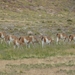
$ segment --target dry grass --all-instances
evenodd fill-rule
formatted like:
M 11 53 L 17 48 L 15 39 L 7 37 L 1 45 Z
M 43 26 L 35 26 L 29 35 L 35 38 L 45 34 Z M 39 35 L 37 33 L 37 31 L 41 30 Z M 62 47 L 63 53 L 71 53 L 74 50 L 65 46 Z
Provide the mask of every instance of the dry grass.
M 56 33 L 59 32 L 64 32 L 68 34 L 68 35 L 74 33 L 75 31 L 75 18 L 74 7 L 73 9 L 71 8 L 75 6 L 74 1 L 75 0 L 1 0 L 0 3 L 0 31 L 4 31 L 8 34 L 13 34 L 18 36 L 25 35 L 27 34 L 25 33 L 29 30 L 33 31 L 35 34 L 44 33 L 42 34 L 50 36 L 55 37 Z M 35 48 L 27 49 L 24 47 L 24 49 L 18 49 L 14 50 L 13 47 L 14 46 L 8 47 L 8 45 L 2 44 L 0 44 L 0 75 L 75 75 L 75 48 L 74 43 L 68 44 L 64 44 L 56 45 L 55 43 L 50 46 L 47 46 L 42 49 L 41 46 L 42 45 L 37 45 Z
M 11 75 L 15 74 L 16 75 L 21 75 L 19 74 L 23 75 L 26 74 L 27 75 L 31 75 L 29 74 L 33 75 L 37 74 L 35 75 L 56 75 L 54 74 L 61 75 L 59 74 L 64 75 L 62 74 L 67 75 L 74 75 L 75 71 L 75 59 L 74 61 L 75 57 L 75 56 L 68 56 L 62 57 L 64 56 L 59 56 L 57 57 L 52 57 L 43 59 L 33 58 L 26 59 L 16 60 L 0 60 L 1 63 L 0 68 L 1 66 L 0 73 L 0 74 L 5 75 L 10 75 L 11 73 Z

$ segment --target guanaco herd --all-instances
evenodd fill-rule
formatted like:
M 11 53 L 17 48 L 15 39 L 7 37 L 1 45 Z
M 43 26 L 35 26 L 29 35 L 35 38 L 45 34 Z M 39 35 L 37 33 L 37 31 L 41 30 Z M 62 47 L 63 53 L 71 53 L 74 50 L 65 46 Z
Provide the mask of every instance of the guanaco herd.
M 35 37 L 35 35 L 20 36 L 20 37 L 18 37 L 14 35 L 9 35 L 4 32 L 0 32 L 0 42 L 2 44 L 4 41 L 6 44 L 11 45 L 11 42 L 13 44 L 14 48 L 17 48 L 18 47 L 18 48 L 23 45 L 23 46 L 26 46 L 26 49 L 28 47 L 30 48 L 30 44 L 32 44 L 34 46 L 35 43 L 37 43 L 40 44 L 41 41 L 42 47 L 44 47 L 45 46 L 45 44 L 49 44 L 50 45 L 54 40 L 53 38 L 50 37 L 48 37 L 41 34 L 39 37 Z M 69 41 L 75 40 L 75 35 L 72 34 L 68 36 L 68 35 L 65 34 L 65 33 L 58 33 L 56 34 L 56 41 L 55 42 L 58 44 L 60 43 L 60 40 L 63 40 L 64 42 L 67 40 Z M 40 38 L 38 39 L 38 38 Z M 39 40 L 39 39 L 41 39 Z

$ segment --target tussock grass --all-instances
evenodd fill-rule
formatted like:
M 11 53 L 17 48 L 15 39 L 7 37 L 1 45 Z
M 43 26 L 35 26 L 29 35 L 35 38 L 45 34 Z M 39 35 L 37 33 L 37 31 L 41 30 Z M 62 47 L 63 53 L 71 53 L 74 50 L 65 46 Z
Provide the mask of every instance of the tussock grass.
M 13 46 L 14 45 L 8 46 L 4 44 L 0 44 L 0 59 L 17 59 L 30 58 L 44 58 L 54 56 L 64 56 L 75 55 L 75 50 L 74 52 L 75 47 L 74 44 L 62 44 L 64 43 L 58 44 L 58 45 L 54 43 L 55 44 L 51 44 L 49 47 L 48 45 L 44 46 L 44 47 L 43 49 L 40 43 L 40 45 L 36 44 L 34 48 L 31 44 L 31 48 L 26 48 L 24 45 L 23 47 L 18 49 L 19 48 L 14 49 Z
M 8 65 L 5 66 L 10 67 L 14 69 L 15 68 L 20 68 L 21 69 L 22 68 L 26 70 L 35 69 L 47 69 L 45 68 L 49 69 L 47 68 L 52 68 L 65 67 L 71 67 L 75 66 L 75 64 L 73 63 L 68 63 L 70 62 L 66 63 L 60 63 L 48 64 L 43 63 L 39 64 L 28 64 L 30 65 L 25 64 L 15 65 L 6 64 Z
M 17 32 L 24 35 L 27 30 L 32 30 L 37 33 L 43 32 L 45 29 L 45 33 L 49 34 L 49 36 L 52 32 L 52 34 L 56 34 L 56 32 L 62 32 L 64 29 L 62 29 L 63 27 L 64 26 L 66 32 L 71 33 L 73 29 L 75 22 L 75 16 L 74 18 L 75 13 L 74 12 L 70 12 L 69 8 L 67 7 L 70 6 L 70 2 L 72 7 L 73 6 L 71 2 L 67 0 L 62 1 L 62 0 L 61 1 L 57 0 L 56 1 L 54 0 L 55 1 L 50 0 L 50 2 L 47 0 L 46 1 L 40 0 L 30 2 L 26 0 L 25 1 L 21 0 L 23 1 L 18 0 L 18 2 L 16 1 L 5 1 L 5 2 L 1 0 L 0 15 L 0 30 L 5 31 L 8 33 L 15 34 Z M 49 46 L 44 46 L 46 47 L 42 48 L 41 45 L 37 45 L 37 46 L 33 48 L 32 46 L 31 49 L 26 49 L 25 47 L 22 49 L 15 49 L 11 46 L 8 46 L 4 44 L 0 44 L 0 59 L 17 59 L 21 58 L 19 59 L 28 58 L 43 58 L 53 56 L 57 56 L 62 55 L 60 56 L 67 55 L 75 55 L 74 50 L 73 50 L 69 52 L 69 49 L 75 49 L 74 44 L 61 44 L 59 45 L 53 44 Z M 52 30 L 51 26 L 53 26 L 54 29 Z M 66 26 L 70 28 L 67 29 L 65 28 Z M 68 2 L 68 5 L 66 6 L 66 2 Z M 4 7 L 6 8 L 2 8 L 3 5 L 5 5 Z M 51 9 L 52 9 L 52 12 L 48 10 Z M 5 6 L 8 5 L 8 7 Z M 14 2 L 14 7 L 13 5 Z M 19 9 L 20 11 L 17 10 Z M 70 26 L 72 25 L 73 27 Z M 64 2 L 65 4 L 63 4 Z M 65 6 L 65 10 L 64 8 Z M 59 25 L 59 29 L 58 27 Z M 67 30 L 69 31 L 66 31 Z
M 34 64 L 25 64 L 15 65 L 7 64 L 6 67 L 11 68 L 12 68 L 12 70 L 16 71 L 17 74 L 17 69 L 18 69 L 20 73 L 24 73 L 24 71 L 30 71 L 28 70 L 38 69 L 36 70 L 41 69 L 39 70 L 44 69 L 50 69 L 57 68 L 56 74 L 57 72 L 58 74 L 63 72 L 68 75 L 72 74 L 73 75 L 74 75 L 75 71 L 74 73 L 75 70 L 69 69 L 70 68 L 74 67 L 75 65 L 72 60 L 70 64 L 70 62 L 60 63 L 46 64 L 47 63 Z M 68 69 L 67 70 L 67 68 L 68 68 Z

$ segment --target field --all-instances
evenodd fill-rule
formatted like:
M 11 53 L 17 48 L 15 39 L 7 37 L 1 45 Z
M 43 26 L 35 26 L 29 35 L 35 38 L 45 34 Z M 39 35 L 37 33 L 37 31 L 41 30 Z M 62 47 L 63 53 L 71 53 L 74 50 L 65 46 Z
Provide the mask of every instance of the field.
M 0 64 L 1 62 L 0 67 L 0 75 L 26 75 L 24 74 L 29 75 L 36 75 L 34 74 L 39 75 L 56 75 L 54 74 L 59 75 L 64 75 L 62 74 L 67 75 L 74 75 L 75 73 L 75 57 L 73 56 L 59 56 L 57 57 L 44 58 L 40 59 L 36 58 L 23 59 L 19 60 L 21 59 L 17 60 L 0 60 Z
M 67 75 L 74 75 L 75 73 L 75 46 L 74 42 L 69 43 L 65 43 L 61 42 L 61 44 L 56 44 L 55 42 L 49 46 L 45 46 L 44 48 L 41 47 L 41 43 L 40 45 L 36 44 L 35 43 L 35 47 L 30 46 L 32 47 L 30 49 L 25 47 L 22 48 L 24 49 L 19 48 L 21 49 L 16 48 L 15 50 L 12 45 L 10 46 L 6 45 L 5 43 L 0 45 L 0 75 L 26 75 L 24 74 L 29 75 L 36 75 L 34 74 L 39 75 L 56 75 L 54 74 L 61 75 L 59 74 L 64 75 L 62 74 Z
M 24 45 L 23 48 L 17 49 L 19 48 L 14 49 L 12 44 L 11 46 L 7 45 L 3 42 L 3 44 L 0 43 L 0 75 L 75 75 L 75 45 L 74 41 L 70 42 L 65 42 L 61 41 L 61 44 L 56 44 L 56 34 L 60 32 L 66 33 L 67 35 L 74 34 L 75 32 L 75 1 L 73 0 L 38 0 L 34 1 L 36 0 L 1 0 L 0 5 L 0 31 L 3 31 L 7 33 L 5 34 L 11 34 L 15 35 L 19 37 L 27 34 L 28 31 L 32 31 L 33 33 L 33 35 L 39 36 L 40 33 L 54 38 L 54 42 L 50 45 L 48 46 L 47 44 L 43 49 L 40 41 L 40 44 L 35 44 L 34 47 L 31 45 L 31 48 L 26 48 Z

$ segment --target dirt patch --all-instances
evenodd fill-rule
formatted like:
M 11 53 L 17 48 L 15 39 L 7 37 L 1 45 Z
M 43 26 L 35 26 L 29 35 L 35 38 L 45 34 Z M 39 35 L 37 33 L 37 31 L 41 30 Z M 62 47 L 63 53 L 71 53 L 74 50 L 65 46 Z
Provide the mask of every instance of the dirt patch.
M 10 74 L 10 73 L 14 72 L 15 75 L 19 75 L 21 72 L 21 75 L 26 75 L 24 74 L 29 75 L 61 75 L 59 74 L 64 75 L 68 75 L 68 73 L 69 73 L 69 75 L 71 72 L 70 73 L 69 72 L 70 71 L 73 71 L 72 74 L 75 70 L 75 56 L 59 56 L 57 57 L 53 57 L 41 59 L 35 58 L 23 59 L 19 60 L 21 59 L 17 60 L 0 60 L 0 72 L 5 72 Z M 41 63 L 45 64 L 56 65 L 56 67 L 46 68 L 41 68 L 43 69 L 37 68 L 30 68 L 29 70 L 23 69 L 25 68 L 20 68 L 20 67 L 15 69 L 15 68 L 12 67 L 12 69 L 9 69 L 11 68 L 6 65 L 19 65 L 24 64 L 28 65 L 32 64 L 32 65 L 36 64 L 40 65 L 38 64 L 43 64 Z M 64 64 L 63 63 L 65 64 L 66 63 L 67 66 L 60 66 L 60 64 Z M 67 63 L 70 63 L 68 62 L 72 63 L 72 65 L 68 64 L 68 66 Z M 16 69 L 16 74 L 15 72 Z M 59 65 L 57 65 L 58 63 Z

